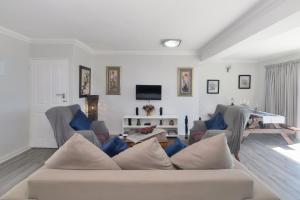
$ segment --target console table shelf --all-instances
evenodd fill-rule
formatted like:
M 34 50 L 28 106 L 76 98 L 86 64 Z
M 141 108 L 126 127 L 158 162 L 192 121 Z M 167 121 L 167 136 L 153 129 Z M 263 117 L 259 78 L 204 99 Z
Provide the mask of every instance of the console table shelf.
M 152 126 L 156 126 L 158 128 L 164 129 L 168 132 L 167 137 L 177 137 L 178 133 L 178 116 L 174 115 L 148 116 L 130 115 L 126 115 L 123 117 L 122 124 L 123 132 L 128 131 L 144 128 Z M 145 125 L 145 123 L 149 123 L 152 125 Z M 140 121 L 140 125 L 137 125 L 138 121 Z M 130 126 L 129 121 L 131 121 L 131 125 Z M 173 123 L 170 124 L 171 120 Z M 162 125 L 159 124 L 162 122 Z

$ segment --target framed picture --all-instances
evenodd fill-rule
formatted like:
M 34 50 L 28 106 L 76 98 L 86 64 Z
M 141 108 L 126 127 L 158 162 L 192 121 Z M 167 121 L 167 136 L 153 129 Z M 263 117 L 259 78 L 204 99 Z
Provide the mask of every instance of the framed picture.
M 193 90 L 193 68 L 178 68 L 177 83 L 178 96 L 192 96 Z
M 220 81 L 218 80 L 207 80 L 207 94 L 219 94 L 219 87 Z
M 79 66 L 79 98 L 85 97 L 91 93 L 91 69 L 87 67 L 81 66 Z
M 107 66 L 106 69 L 106 95 L 120 95 L 120 67 L 118 66 Z
M 238 88 L 241 89 L 250 89 L 251 87 L 251 75 L 239 75 L 238 84 Z

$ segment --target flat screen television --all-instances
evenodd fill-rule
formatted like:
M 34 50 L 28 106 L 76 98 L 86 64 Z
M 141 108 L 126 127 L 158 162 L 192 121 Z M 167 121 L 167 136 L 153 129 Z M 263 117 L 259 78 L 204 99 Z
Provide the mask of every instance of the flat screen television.
M 161 85 L 136 85 L 136 100 L 161 100 Z

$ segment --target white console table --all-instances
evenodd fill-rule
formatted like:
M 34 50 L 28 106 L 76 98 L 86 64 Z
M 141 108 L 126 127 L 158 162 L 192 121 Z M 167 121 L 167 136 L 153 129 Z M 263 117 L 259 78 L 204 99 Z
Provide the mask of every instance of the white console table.
M 168 132 L 167 137 L 177 137 L 178 133 L 178 116 L 174 115 L 163 115 L 159 116 L 159 115 L 154 116 L 150 116 L 130 115 L 126 115 L 123 117 L 122 124 L 123 132 L 152 126 L 156 126 L 158 128 L 166 130 Z M 171 119 L 174 123 L 174 125 L 170 125 L 170 124 Z M 140 120 L 140 125 L 137 125 L 138 120 Z M 152 125 L 145 125 L 145 123 L 149 123 Z M 131 125 L 129 125 L 129 120 L 131 120 Z M 162 125 L 159 124 L 162 119 Z

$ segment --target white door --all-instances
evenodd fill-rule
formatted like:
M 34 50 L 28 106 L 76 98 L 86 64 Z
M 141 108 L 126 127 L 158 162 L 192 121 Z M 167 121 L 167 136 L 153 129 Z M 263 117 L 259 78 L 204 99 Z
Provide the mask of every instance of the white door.
M 40 147 L 53 148 L 57 147 L 56 141 L 51 127 L 49 122 L 45 115 L 46 110 L 52 107 L 62 105 L 68 105 L 69 97 L 69 65 L 68 60 L 48 60 L 40 59 L 36 60 L 31 60 L 31 99 L 30 122 L 30 147 Z

